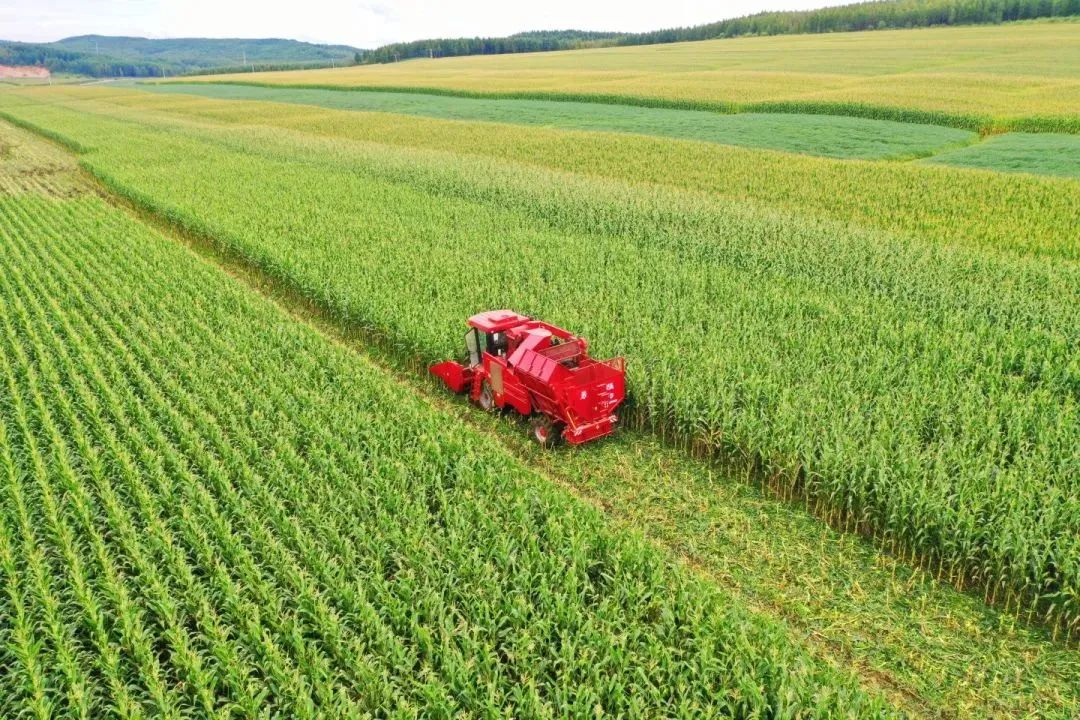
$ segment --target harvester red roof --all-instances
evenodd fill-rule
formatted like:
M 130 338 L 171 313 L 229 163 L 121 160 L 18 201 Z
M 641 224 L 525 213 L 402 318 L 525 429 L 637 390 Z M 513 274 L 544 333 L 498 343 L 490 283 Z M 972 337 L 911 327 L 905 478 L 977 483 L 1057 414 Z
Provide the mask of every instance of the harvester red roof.
M 509 310 L 494 310 L 477 314 L 469 318 L 468 324 L 486 333 L 501 332 L 530 320 L 530 318 Z

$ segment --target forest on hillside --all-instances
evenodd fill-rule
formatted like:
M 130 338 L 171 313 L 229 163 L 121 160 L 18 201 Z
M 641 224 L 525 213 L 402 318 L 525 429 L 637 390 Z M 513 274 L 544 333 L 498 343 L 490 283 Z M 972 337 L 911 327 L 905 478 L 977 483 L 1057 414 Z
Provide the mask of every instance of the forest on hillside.
M 614 44 L 624 45 L 669 43 L 753 35 L 772 35 L 841 32 L 956 25 L 987 24 L 1051 17 L 1080 16 L 1080 0 L 872 0 L 872 1 L 808 11 L 768 12 L 702 25 L 626 35 L 617 39 Z
M 804 11 L 767 12 L 695 26 L 664 29 L 641 33 L 623 33 L 574 31 L 530 32 L 499 38 L 432 39 L 387 45 L 357 57 L 357 62 L 382 63 L 424 57 L 442 57 L 551 51 L 603 46 L 658 44 L 746 36 L 841 32 L 956 25 L 989 24 L 1041 18 L 1080 16 L 1080 0 L 872 0 L 868 2 Z
M 157 39 L 130 37 L 87 35 L 68 38 L 50 43 L 0 42 L 0 64 L 47 67 L 52 73 L 65 73 L 98 77 L 146 77 L 187 74 L 194 72 L 222 71 L 302 69 L 354 63 L 358 48 L 339 45 L 321 45 L 285 39 L 219 39 L 197 38 Z

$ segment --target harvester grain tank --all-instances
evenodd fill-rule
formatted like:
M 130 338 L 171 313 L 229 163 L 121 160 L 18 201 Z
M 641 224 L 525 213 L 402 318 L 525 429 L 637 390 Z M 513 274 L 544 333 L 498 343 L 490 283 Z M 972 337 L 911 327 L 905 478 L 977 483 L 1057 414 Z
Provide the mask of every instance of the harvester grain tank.
M 432 366 L 430 370 L 455 393 L 468 392 L 471 399 L 487 411 L 509 408 L 531 419 L 533 437 L 542 445 L 552 445 L 560 436 L 571 444 L 577 445 L 611 434 L 618 420 L 615 411 L 625 398 L 625 365 L 623 357 L 599 361 L 589 356 L 587 341 L 553 325 L 507 310 L 495 310 L 474 315 L 468 319 L 465 337 L 465 356 L 463 362 L 447 361 Z

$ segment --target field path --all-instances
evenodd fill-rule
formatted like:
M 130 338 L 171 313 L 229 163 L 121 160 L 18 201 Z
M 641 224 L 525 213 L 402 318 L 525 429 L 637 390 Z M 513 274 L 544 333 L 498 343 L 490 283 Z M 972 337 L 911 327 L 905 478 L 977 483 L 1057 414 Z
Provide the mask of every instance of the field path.
M 712 462 L 696 459 L 647 432 L 623 429 L 614 437 L 580 451 L 542 451 L 527 439 L 525 424 L 503 416 L 488 416 L 436 384 L 417 361 L 394 353 L 360 327 L 346 327 L 301 293 L 205 238 L 180 230 L 162 218 L 100 189 L 101 193 L 159 230 L 219 264 L 232 275 L 334 341 L 373 360 L 393 374 L 405 392 L 421 394 L 434 405 L 488 435 L 503 448 L 603 512 L 618 527 L 644 535 L 700 574 L 740 597 L 751 609 L 785 621 L 795 642 L 804 644 L 819 658 L 857 673 L 866 690 L 883 694 L 912 717 L 943 718 L 1040 717 L 1070 719 L 1080 714 L 1080 653 L 986 606 L 979 597 L 961 593 L 901 559 L 881 553 L 869 540 L 830 529 L 799 504 L 782 501 Z

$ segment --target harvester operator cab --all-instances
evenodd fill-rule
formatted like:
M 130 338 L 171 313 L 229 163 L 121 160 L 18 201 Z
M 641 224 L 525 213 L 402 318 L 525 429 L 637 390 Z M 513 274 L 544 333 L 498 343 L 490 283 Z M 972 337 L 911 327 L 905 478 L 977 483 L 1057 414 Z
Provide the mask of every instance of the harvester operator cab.
M 466 359 L 469 366 L 473 367 L 481 365 L 483 352 L 500 357 L 505 357 L 508 349 L 508 342 L 505 332 L 484 333 L 475 328 L 470 328 L 465 335 Z

